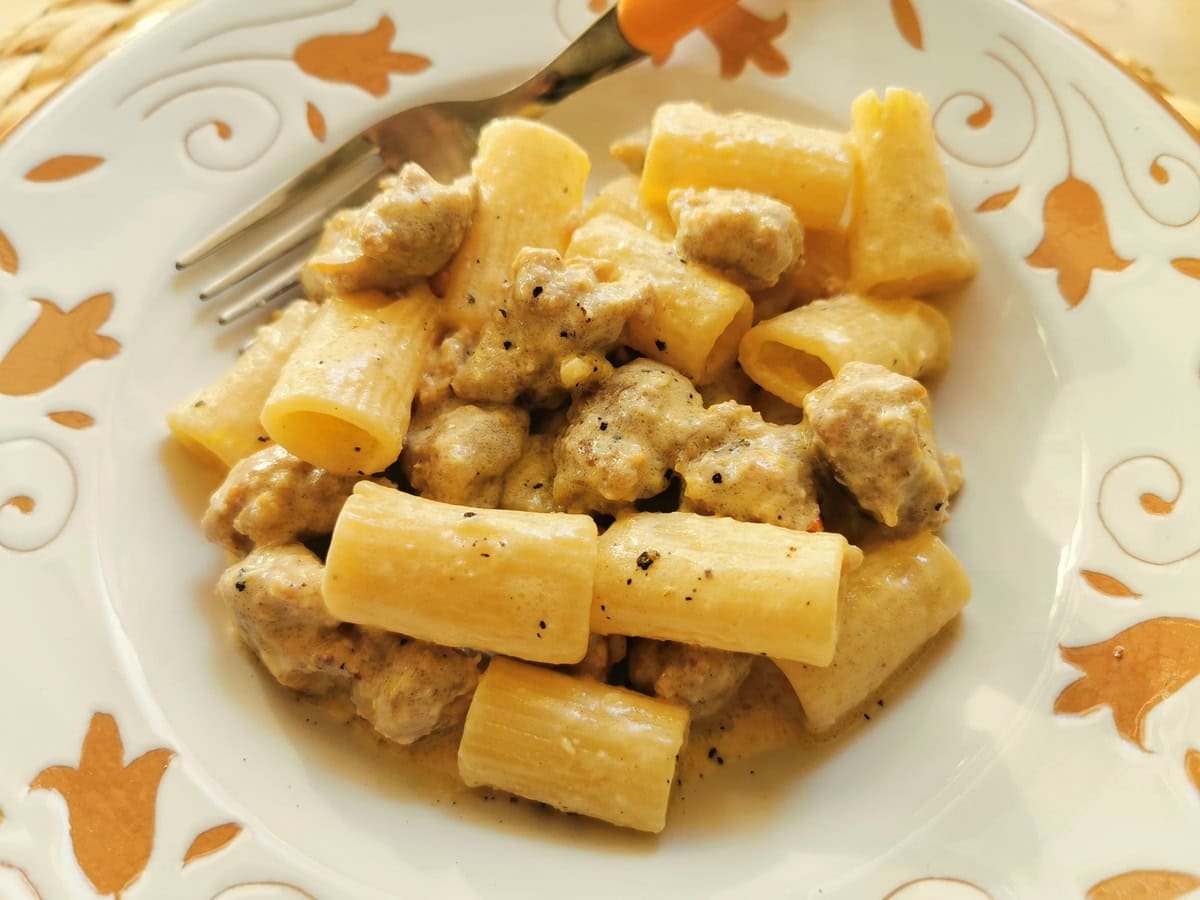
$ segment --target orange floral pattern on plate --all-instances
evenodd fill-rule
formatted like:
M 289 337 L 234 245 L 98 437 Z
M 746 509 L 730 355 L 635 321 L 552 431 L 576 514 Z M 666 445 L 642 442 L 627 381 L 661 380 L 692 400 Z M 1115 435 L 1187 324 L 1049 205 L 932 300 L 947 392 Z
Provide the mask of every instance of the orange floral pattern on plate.
M 36 501 L 27 495 L 16 495 L 8 499 L 0 504 L 0 508 L 11 507 L 26 515 L 31 514 L 36 507 Z
M 59 383 L 87 361 L 110 359 L 119 353 L 122 345 L 113 338 L 99 334 L 99 329 L 109 319 L 113 306 L 113 296 L 107 292 L 88 298 L 67 313 L 50 300 L 35 299 L 41 308 L 38 317 L 26 332 L 0 361 L 0 394 L 19 396 L 39 393 Z
M 1107 596 L 1139 599 L 1143 596 L 1132 589 L 1125 584 L 1112 576 L 1096 571 L 1095 570 L 1081 570 L 1081 575 L 1087 584 L 1095 590 Z
M 980 203 L 975 210 L 978 213 L 997 211 L 1006 208 L 1018 196 L 1020 188 L 1016 187 L 1009 190 L 1000 192 L 990 196 Z
M 1044 235 L 1042 241 L 1026 261 L 1031 267 L 1058 270 L 1058 291 L 1072 308 L 1077 305 L 1087 296 L 1094 270 L 1121 272 L 1133 262 L 1120 257 L 1112 246 L 1103 203 L 1094 187 L 1071 174 L 1047 193 L 1043 209 Z
M 95 419 L 90 415 L 84 412 L 67 410 L 47 413 L 47 417 L 59 425 L 76 430 L 82 430 L 92 427 L 95 423 Z
M 1200 878 L 1186 873 L 1157 870 L 1137 870 L 1116 875 L 1093 886 L 1087 893 L 1087 900 L 1173 900 L 1186 894 L 1200 886 Z
M 890 6 L 893 20 L 900 34 L 907 43 L 915 49 L 920 50 L 924 49 L 923 35 L 919 18 L 911 0 L 891 0 Z
M 95 713 L 83 743 L 78 767 L 56 766 L 45 769 L 31 783 L 30 790 L 54 790 L 62 796 L 67 805 L 72 843 L 76 861 L 98 893 L 117 896 L 140 877 L 149 859 L 154 844 L 156 803 L 159 785 L 174 754 L 166 749 L 150 750 L 126 766 L 122 739 L 115 719 L 109 714 Z
M 294 50 L 293 59 L 297 66 L 307 74 L 324 81 L 353 85 L 377 97 L 383 97 L 388 91 L 390 74 L 416 74 L 429 67 L 432 61 L 424 55 L 394 51 L 390 48 L 396 32 L 393 20 L 387 16 L 382 16 L 374 28 L 363 33 L 321 35 L 304 42 Z
M 4 232 L 0 229 L 0 270 L 11 275 L 17 274 L 19 267 L 19 257 L 15 248 Z
M 1192 258 L 1182 257 L 1172 260 L 1171 264 L 1180 273 L 1188 277 L 1200 280 L 1200 258 Z
M 1082 715 L 1103 706 L 1110 706 L 1118 734 L 1145 751 L 1144 734 L 1145 718 L 1152 709 L 1178 691 L 1200 672 L 1200 621 L 1186 618 L 1160 617 L 1136 624 L 1105 641 L 1081 647 L 1059 647 L 1063 660 L 1084 672 L 1084 676 L 1066 686 L 1056 699 L 1054 709 L 1057 714 Z
M 773 43 L 787 29 L 788 17 L 786 12 L 773 19 L 766 19 L 735 5 L 702 26 L 701 30 L 717 49 L 720 56 L 720 70 L 722 78 L 733 79 L 741 75 L 748 63 L 752 63 L 765 74 L 776 77 L 787 74 L 790 68 L 787 58 Z
M 1190 782 L 1200 791 L 1200 750 L 1194 749 L 1190 749 L 1186 752 L 1184 762 L 1185 770 Z
M 61 155 L 47 160 L 29 170 L 24 176 L 26 180 L 33 182 L 54 182 L 66 180 L 82 175 L 100 166 L 104 161 L 102 157 L 87 155 Z
M 184 855 L 183 863 L 185 866 L 197 860 L 218 852 L 226 847 L 242 833 L 242 827 L 236 823 L 228 822 L 206 830 L 198 835 L 192 842 Z
M 769 20 L 736 4 L 699 27 L 699 31 L 714 45 L 720 57 L 720 73 L 723 78 L 734 79 L 742 75 L 748 64 L 752 64 L 765 74 L 776 78 L 790 72 L 790 65 L 785 54 L 774 43 L 788 27 L 787 12 Z M 593 13 L 601 14 L 613 4 L 607 0 L 588 0 L 587 9 Z M 672 53 L 666 52 L 652 57 L 655 66 L 662 66 L 669 61 Z
M 306 103 L 306 121 L 311 134 L 320 142 L 324 142 L 327 135 L 327 127 L 325 118 L 323 114 L 317 106 L 311 102 Z

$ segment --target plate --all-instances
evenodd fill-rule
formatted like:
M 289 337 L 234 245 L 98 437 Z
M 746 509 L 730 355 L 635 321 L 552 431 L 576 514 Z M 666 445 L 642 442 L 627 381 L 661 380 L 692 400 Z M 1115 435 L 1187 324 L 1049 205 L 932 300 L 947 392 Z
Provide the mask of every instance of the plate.
M 195 520 L 211 486 L 167 439 L 163 411 L 226 366 L 247 332 L 216 330 L 213 311 L 193 302 L 200 277 L 174 278 L 170 261 L 215 225 L 388 110 L 499 91 L 552 56 L 604 6 L 591 1 L 390 3 L 381 0 L 208 0 L 128 46 L 62 94 L 0 148 L 0 507 L 0 892 L 5 896 L 149 898 L 655 896 L 883 898 L 1177 897 L 1200 886 L 1196 838 L 1200 824 L 1200 595 L 1200 382 L 1200 141 L 1163 104 L 1093 47 L 1007 0 L 805 0 L 784 5 L 747 0 L 659 65 L 644 64 L 576 96 L 551 117 L 595 154 L 597 179 L 615 173 L 602 152 L 608 139 L 644 122 L 657 101 L 686 98 L 845 125 L 849 101 L 863 89 L 903 84 L 928 95 L 960 215 L 982 255 L 982 277 L 951 304 L 957 342 L 950 373 L 935 393 L 942 444 L 965 458 L 969 485 L 946 536 L 977 586 L 962 625 L 915 674 L 904 696 L 837 743 L 727 767 L 674 806 L 667 832 L 655 840 L 519 806 L 436 792 L 270 681 L 234 645 L 210 593 L 221 555 L 201 542 Z

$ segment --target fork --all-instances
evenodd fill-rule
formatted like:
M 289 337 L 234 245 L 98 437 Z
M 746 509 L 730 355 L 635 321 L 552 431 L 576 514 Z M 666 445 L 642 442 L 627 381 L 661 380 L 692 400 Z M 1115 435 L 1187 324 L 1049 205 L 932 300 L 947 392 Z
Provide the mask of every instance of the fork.
M 680 38 L 720 12 L 734 5 L 737 0 L 621 0 L 564 50 L 553 62 L 522 84 L 499 95 L 475 101 L 436 102 L 400 112 L 377 123 L 289 181 L 179 257 L 176 267 L 180 272 L 220 252 L 234 261 L 200 292 L 201 301 L 242 294 L 222 310 L 217 322 L 224 325 L 282 298 L 299 286 L 304 247 L 319 235 L 328 216 L 388 171 L 396 171 L 404 162 L 415 161 L 436 178 L 445 182 L 469 170 L 481 128 L 492 119 L 507 116 L 538 117 L 548 108 L 596 80 L 650 55 L 666 54 Z M 304 210 L 267 239 L 255 246 L 257 233 L 298 206 Z M 270 268 L 271 274 L 250 290 L 240 290 L 249 277 Z

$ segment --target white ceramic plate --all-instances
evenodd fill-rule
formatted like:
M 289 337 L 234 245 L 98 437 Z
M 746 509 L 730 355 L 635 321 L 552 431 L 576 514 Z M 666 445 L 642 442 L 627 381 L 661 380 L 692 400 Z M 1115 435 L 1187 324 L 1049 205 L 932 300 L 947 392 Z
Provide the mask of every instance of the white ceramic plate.
M 1017 4 L 1003 0 L 811 0 L 785 6 L 752 1 L 658 67 L 643 65 L 572 99 L 553 119 L 594 152 L 598 178 L 614 172 L 602 153 L 606 140 L 642 123 L 659 100 L 689 98 L 844 124 L 849 101 L 863 89 L 901 83 L 929 96 L 960 214 L 982 254 L 982 275 L 954 306 L 957 348 L 936 400 L 942 443 L 964 456 L 969 483 L 947 536 L 977 586 L 961 629 L 901 700 L 822 752 L 780 753 L 715 777 L 673 809 L 667 833 L 655 840 L 503 804 L 437 801 L 273 684 L 231 643 L 210 592 L 221 555 L 202 543 L 194 520 L 210 487 L 166 439 L 163 411 L 227 365 L 244 333 L 217 332 L 212 313 L 193 302 L 196 279 L 173 279 L 171 260 L 210 228 L 387 110 L 501 89 L 556 53 L 603 6 L 586 0 L 394 2 L 382 0 L 208 0 L 131 45 L 62 95 L 0 149 L 0 873 L 3 897 L 254 898 L 621 896 L 885 898 L 1176 897 L 1200 887 L 1200 686 L 1189 682 L 1200 669 L 1200 381 L 1200 142 L 1156 100 L 1101 54 Z

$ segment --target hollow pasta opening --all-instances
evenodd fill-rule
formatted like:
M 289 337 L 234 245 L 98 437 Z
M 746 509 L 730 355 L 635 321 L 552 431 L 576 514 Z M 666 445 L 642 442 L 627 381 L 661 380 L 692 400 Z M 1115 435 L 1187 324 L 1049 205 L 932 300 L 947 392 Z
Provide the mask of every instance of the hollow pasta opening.
M 762 386 L 798 407 L 806 394 L 834 376 L 831 369 L 818 357 L 778 342 L 765 341 L 759 351 L 762 369 L 770 371 L 772 384 Z

